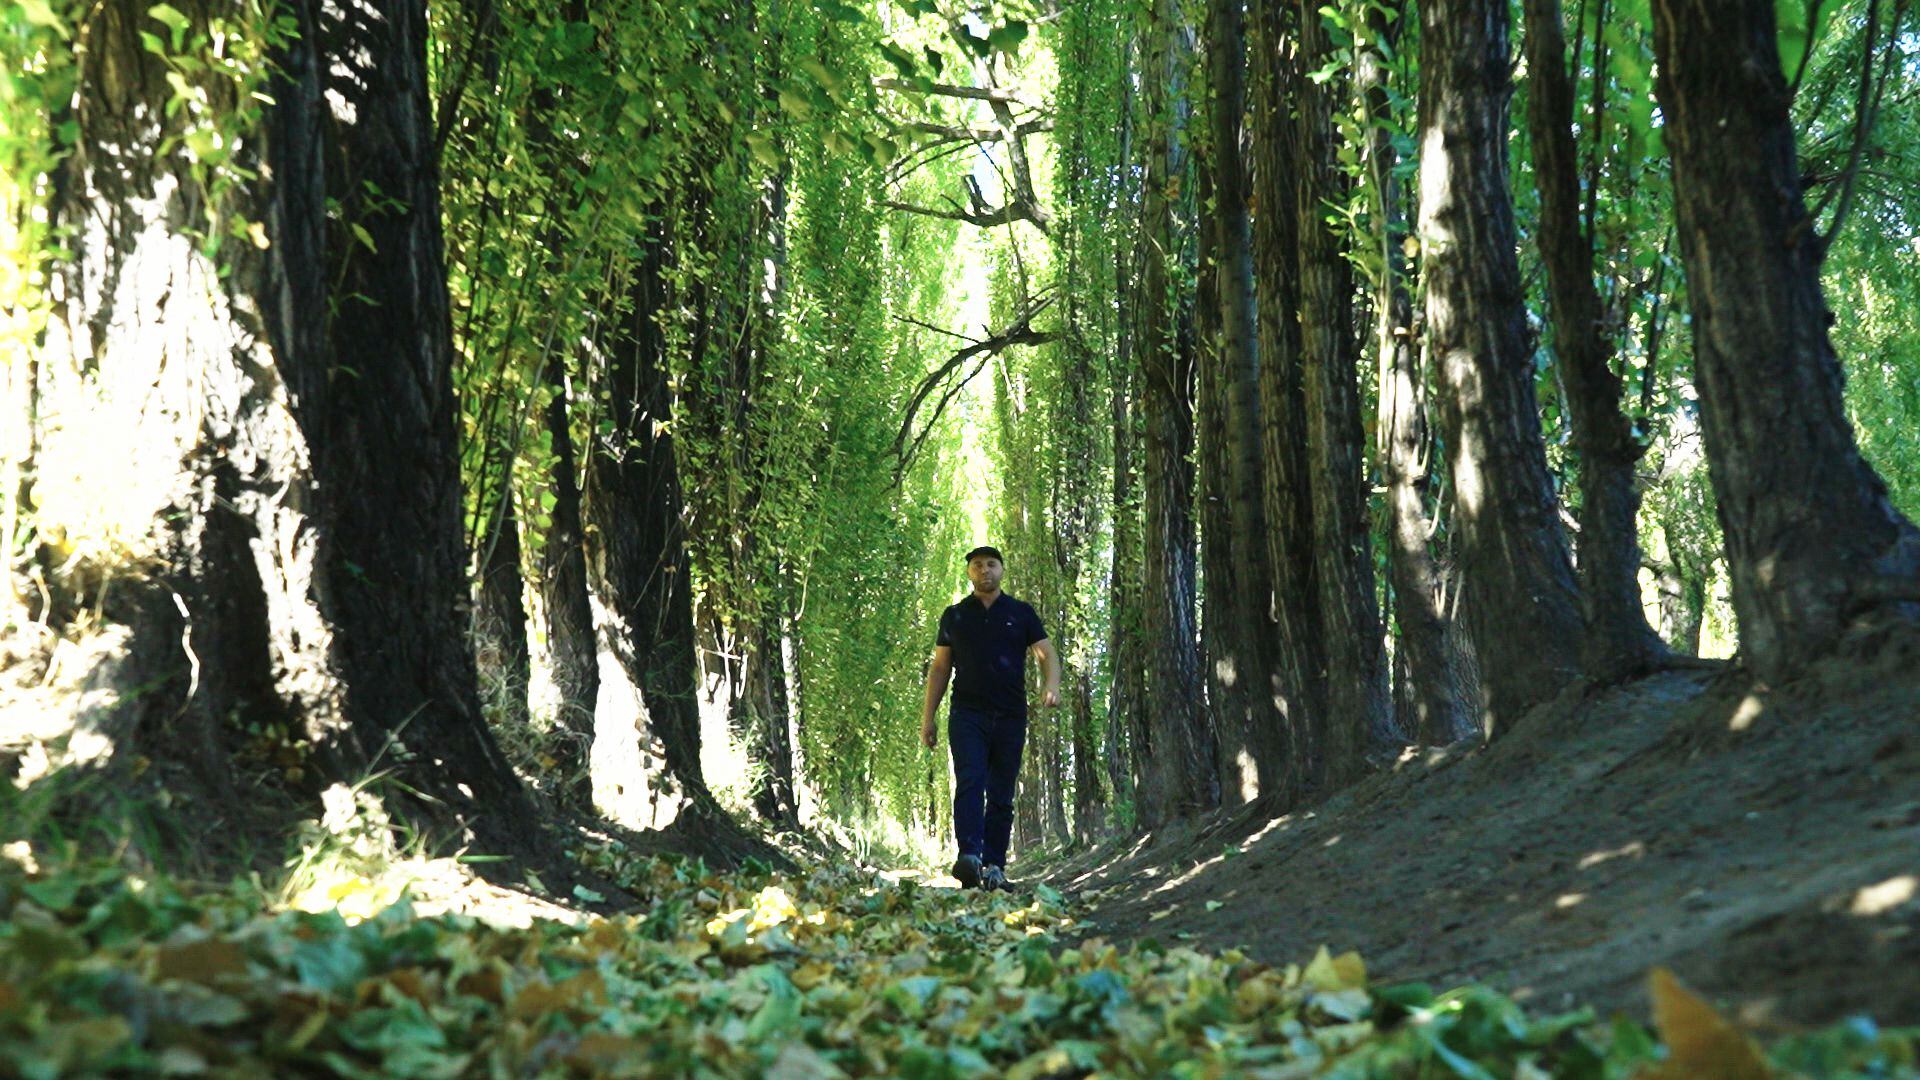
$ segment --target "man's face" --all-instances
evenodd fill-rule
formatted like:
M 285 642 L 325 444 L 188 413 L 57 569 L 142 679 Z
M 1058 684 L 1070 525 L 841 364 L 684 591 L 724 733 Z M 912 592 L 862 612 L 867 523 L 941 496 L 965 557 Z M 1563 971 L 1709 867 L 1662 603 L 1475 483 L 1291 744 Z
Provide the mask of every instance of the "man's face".
M 990 593 L 998 590 L 1003 573 L 1003 566 L 999 560 L 990 556 L 977 556 L 969 561 L 967 569 L 969 579 L 978 591 Z

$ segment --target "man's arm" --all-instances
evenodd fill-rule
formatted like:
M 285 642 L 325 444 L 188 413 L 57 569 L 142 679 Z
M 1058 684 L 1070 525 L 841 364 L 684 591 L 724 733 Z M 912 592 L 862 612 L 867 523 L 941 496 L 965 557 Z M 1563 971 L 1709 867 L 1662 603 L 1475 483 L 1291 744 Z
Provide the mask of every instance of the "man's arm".
M 1060 703 L 1059 688 L 1061 680 L 1060 662 L 1056 652 L 1051 644 L 1050 639 L 1043 638 L 1031 645 L 1031 651 L 1041 660 L 1043 679 L 1043 687 L 1040 704 L 1045 707 L 1057 707 Z
M 928 748 L 937 746 L 937 729 L 936 718 L 939 706 L 947 690 L 953 666 L 951 647 L 942 645 L 935 648 L 928 668 L 921 738 L 923 745 Z

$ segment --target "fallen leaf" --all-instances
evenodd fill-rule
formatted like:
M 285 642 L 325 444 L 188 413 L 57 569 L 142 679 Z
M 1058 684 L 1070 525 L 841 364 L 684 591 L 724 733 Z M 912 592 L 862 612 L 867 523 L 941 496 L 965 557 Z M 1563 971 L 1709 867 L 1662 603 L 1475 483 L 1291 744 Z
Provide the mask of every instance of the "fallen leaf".
M 1642 1072 L 1642 1080 L 1769 1080 L 1773 1075 L 1754 1042 L 1731 1025 L 1711 1005 L 1687 989 L 1665 967 L 1657 967 L 1648 975 L 1655 1025 L 1668 1048 L 1667 1060 Z

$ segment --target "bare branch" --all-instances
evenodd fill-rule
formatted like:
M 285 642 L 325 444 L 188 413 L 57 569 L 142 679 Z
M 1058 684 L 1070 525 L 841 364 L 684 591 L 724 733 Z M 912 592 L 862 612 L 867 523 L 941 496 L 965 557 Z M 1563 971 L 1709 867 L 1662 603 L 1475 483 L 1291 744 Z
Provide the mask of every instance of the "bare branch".
M 1029 303 L 1023 312 L 1004 329 L 957 352 L 922 380 L 910 400 L 893 448 L 897 459 L 893 483 L 897 486 L 948 405 L 958 393 L 984 366 L 988 359 L 1015 345 L 1036 345 L 1058 340 L 1057 332 L 1034 330 L 1031 321 L 1052 305 L 1054 297 L 1049 296 Z M 963 378 L 946 387 L 929 418 L 916 435 L 913 421 L 934 390 L 948 380 L 953 373 L 975 357 L 983 357 L 982 362 Z
M 1037 208 L 1025 203 L 1017 202 L 998 207 L 987 207 L 981 212 L 958 209 L 942 209 L 926 207 L 885 199 L 881 204 L 885 208 L 950 220 L 962 221 L 983 228 L 992 228 L 1024 219 L 1046 233 L 1045 216 L 1037 212 Z
M 873 81 L 876 88 L 903 92 L 1019 105 L 1043 114 L 1047 112 L 1044 108 L 1026 101 L 1009 92 L 991 87 L 976 87 L 937 83 L 921 83 L 895 78 L 881 78 Z
M 977 344 L 980 340 L 964 334 L 920 320 L 911 316 L 895 315 L 896 320 L 951 337 L 972 344 Z
M 1007 139 L 1006 129 L 1000 126 L 990 127 L 967 128 L 945 125 L 924 121 L 913 121 L 900 125 L 906 129 L 916 133 L 940 136 L 938 141 L 925 145 L 939 145 L 950 142 L 991 143 Z M 1043 119 L 1024 122 L 1014 128 L 1015 138 L 1038 132 L 1053 131 L 1052 121 Z

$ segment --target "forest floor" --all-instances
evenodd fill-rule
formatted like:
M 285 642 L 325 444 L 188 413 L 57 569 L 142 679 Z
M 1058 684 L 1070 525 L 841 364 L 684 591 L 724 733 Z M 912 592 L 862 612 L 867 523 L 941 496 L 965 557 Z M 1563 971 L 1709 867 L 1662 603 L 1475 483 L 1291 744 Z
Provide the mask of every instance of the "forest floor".
M 1415 755 L 1312 809 L 1277 817 L 1255 805 L 1159 835 L 1102 848 L 1050 866 L 1047 880 L 1084 903 L 1098 933 L 1121 941 L 1151 937 L 1204 949 L 1238 947 L 1254 958 L 1281 964 L 1324 946 L 1360 951 L 1376 979 L 1487 984 L 1537 1008 L 1558 1009 L 1577 1001 L 1645 1016 L 1648 968 L 1664 964 L 1754 1029 L 1784 1031 L 1865 1013 L 1886 1024 L 1920 1020 L 1920 664 L 1911 648 L 1891 650 L 1874 663 L 1837 662 L 1773 691 L 1735 670 L 1668 672 L 1605 691 L 1573 689 L 1485 749 Z
M 1062 863 L 1018 893 L 969 894 L 909 869 L 881 871 L 818 845 L 746 859 L 728 831 L 695 819 L 669 837 L 559 821 L 540 866 L 404 850 L 372 790 L 328 789 L 322 818 L 292 827 L 293 861 L 225 879 L 149 860 L 136 830 L 99 852 L 76 842 L 111 826 L 54 812 L 49 794 L 0 788 L 0 1075 L 630 1076 L 927 1077 L 1233 1076 L 1286 1080 L 1420 1076 L 1589 1080 L 1920 1079 L 1920 726 L 1919 650 L 1832 669 L 1771 693 L 1726 672 L 1670 673 L 1601 693 L 1567 695 L 1485 750 L 1414 757 L 1314 809 L 1278 818 L 1252 807 Z M 141 788 L 178 771 L 143 759 L 129 777 L 98 770 L 73 781 L 83 809 L 161 808 L 190 796 Z M 1730 1007 L 1716 1011 L 1659 970 L 1664 965 Z

